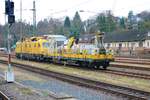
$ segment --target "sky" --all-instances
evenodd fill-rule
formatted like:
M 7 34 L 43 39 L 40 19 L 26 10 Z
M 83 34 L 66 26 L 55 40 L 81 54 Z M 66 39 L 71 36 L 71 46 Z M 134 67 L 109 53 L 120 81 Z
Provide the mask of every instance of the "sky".
M 75 14 L 76 11 L 79 11 L 84 10 L 84 12 L 79 12 L 80 16 L 82 20 L 87 20 L 85 19 L 91 18 L 99 13 L 104 11 L 107 10 L 112 10 L 112 13 L 116 16 L 123 16 L 127 17 L 129 11 L 131 10 L 136 14 L 144 10 L 146 10 L 150 11 L 150 0 L 35 0 L 36 4 L 36 16 L 37 22 L 44 19 L 45 18 L 58 18 L 64 20 L 65 16 L 69 16 L 72 19 Z M 22 0 L 22 16 L 23 21 L 27 22 L 32 24 L 33 14 L 34 13 L 30 10 L 33 8 L 33 0 Z M 5 24 L 5 17 L 4 13 L 5 9 L 5 0 L 0 0 L 0 24 Z M 20 19 L 20 2 L 21 0 L 13 0 L 15 4 L 15 13 L 16 21 L 19 21 Z

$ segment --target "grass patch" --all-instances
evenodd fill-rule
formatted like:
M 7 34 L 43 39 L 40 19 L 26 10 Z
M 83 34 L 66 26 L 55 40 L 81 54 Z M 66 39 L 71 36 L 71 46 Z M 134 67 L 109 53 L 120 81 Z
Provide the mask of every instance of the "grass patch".
M 12 89 L 13 90 L 17 91 L 22 94 L 25 95 L 33 95 L 33 91 L 29 88 L 25 87 L 19 87 L 13 86 Z
M 19 88 L 19 92 L 20 90 L 22 94 L 28 95 L 32 95 L 33 93 L 31 89 L 27 88 Z
M 42 95 L 46 97 L 49 96 L 49 92 L 47 91 L 42 91 Z

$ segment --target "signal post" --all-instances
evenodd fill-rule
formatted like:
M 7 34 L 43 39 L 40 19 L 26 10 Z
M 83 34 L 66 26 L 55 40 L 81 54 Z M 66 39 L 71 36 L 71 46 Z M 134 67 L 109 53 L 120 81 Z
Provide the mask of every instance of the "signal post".
M 10 38 L 11 40 L 10 33 L 10 29 L 11 25 L 15 22 L 14 9 L 14 2 L 9 0 L 6 0 L 5 3 L 5 15 L 7 16 L 8 22 L 8 68 L 6 72 L 5 73 L 5 80 L 8 82 L 14 82 L 14 74 L 13 69 L 11 65 L 11 51 L 10 47 L 11 49 L 10 42 Z

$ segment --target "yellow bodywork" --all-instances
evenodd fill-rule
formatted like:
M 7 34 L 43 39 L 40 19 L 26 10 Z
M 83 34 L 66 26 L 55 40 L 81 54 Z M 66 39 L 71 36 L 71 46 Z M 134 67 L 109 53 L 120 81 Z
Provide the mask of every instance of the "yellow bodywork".
M 80 49 L 74 50 L 70 47 L 75 44 L 73 44 L 75 40 L 73 37 L 69 39 L 68 43 L 67 43 L 66 47 L 64 47 L 60 50 L 59 50 L 56 48 L 51 52 L 50 53 L 51 49 L 49 47 L 49 42 L 48 40 L 41 37 L 33 37 L 31 38 L 25 39 L 25 40 L 21 42 L 21 41 L 16 43 L 16 48 L 15 50 L 16 54 L 22 54 L 35 55 L 39 55 L 43 57 L 47 57 L 54 58 L 52 57 L 58 58 L 60 57 L 64 59 L 71 59 L 71 60 L 73 59 L 78 60 L 78 59 L 86 61 L 87 60 L 96 60 L 100 61 L 109 60 L 113 60 L 114 58 L 112 54 L 95 54 L 97 53 L 93 54 L 92 53 L 90 54 L 89 55 L 88 50 L 85 49 L 79 50 Z
M 24 42 L 18 42 L 16 43 L 16 47 L 15 52 L 18 54 L 26 54 L 41 55 L 48 55 L 48 48 L 44 48 L 43 45 L 43 43 L 49 42 L 45 39 L 39 38 L 36 39 L 38 40 L 32 41 L 32 39 L 28 39 L 23 41 Z

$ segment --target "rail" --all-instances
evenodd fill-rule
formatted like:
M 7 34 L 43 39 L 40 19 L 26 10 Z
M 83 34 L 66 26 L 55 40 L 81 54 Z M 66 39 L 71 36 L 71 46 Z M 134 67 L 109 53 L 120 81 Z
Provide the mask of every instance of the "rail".
M 4 94 L 4 93 L 0 91 L 0 100 L 9 100 L 11 99 Z

